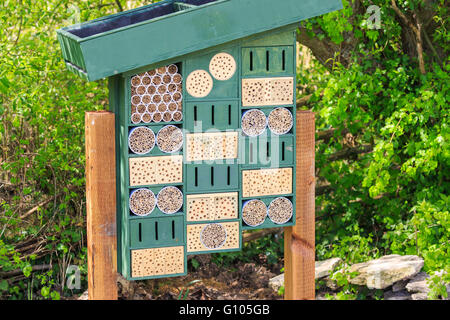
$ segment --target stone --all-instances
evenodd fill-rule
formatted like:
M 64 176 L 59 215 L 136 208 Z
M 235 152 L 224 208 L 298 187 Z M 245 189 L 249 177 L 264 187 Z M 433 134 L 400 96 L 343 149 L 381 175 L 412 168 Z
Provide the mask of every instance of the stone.
M 342 262 L 342 258 L 332 258 L 327 260 L 321 261 L 316 261 L 315 264 L 315 279 L 319 279 L 328 276 L 333 269 Z M 274 291 L 278 291 L 280 287 L 284 285 L 284 273 L 283 273 L 269 280 L 269 287 L 273 289 Z
M 384 299 L 387 300 L 411 300 L 411 295 L 405 290 L 401 290 L 403 291 L 392 292 L 394 291 L 388 291 L 384 292 Z
M 274 291 L 278 292 L 279 288 L 284 285 L 284 273 L 270 279 L 269 282 L 269 287 L 273 289 Z
M 315 279 L 319 279 L 328 276 L 335 267 L 342 263 L 342 259 L 340 258 L 333 258 L 322 261 L 316 261 L 315 264 Z
M 394 283 L 392 287 L 392 291 L 394 292 L 398 292 L 404 290 L 407 284 L 408 284 L 408 280 L 401 280 L 401 281 Z
M 426 293 L 415 293 L 411 295 L 411 299 L 414 300 L 427 300 L 428 298 L 428 294 Z
M 370 289 L 384 289 L 399 281 L 407 279 L 412 277 L 419 273 L 424 264 L 423 259 L 417 256 L 410 255 L 406 256 L 394 255 L 389 255 L 381 258 L 358 264 L 352 265 L 349 270 L 351 272 L 358 272 L 358 275 L 348 281 L 353 284 L 366 286 Z
M 412 278 L 406 286 L 407 291 L 411 293 L 428 293 L 430 290 L 426 281 L 430 276 L 424 272 L 420 272 L 413 278 Z
M 78 297 L 77 300 L 89 300 L 88 290 L 87 290 L 83 292 L 83 294 Z

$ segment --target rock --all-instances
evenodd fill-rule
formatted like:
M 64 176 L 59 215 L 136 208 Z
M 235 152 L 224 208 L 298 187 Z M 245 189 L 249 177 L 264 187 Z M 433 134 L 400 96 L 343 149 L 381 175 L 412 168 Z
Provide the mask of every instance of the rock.
M 428 298 L 427 293 L 415 293 L 411 295 L 412 300 L 427 300 Z
M 411 296 L 407 291 L 403 290 L 401 291 L 394 292 L 392 291 L 386 291 L 384 294 L 384 299 L 387 300 L 411 300 Z
M 77 301 L 78 300 L 89 300 L 88 291 L 87 289 L 86 291 L 84 291 L 82 295 L 78 297 Z
M 363 263 L 352 265 L 349 270 L 351 272 L 358 272 L 358 275 L 352 279 L 349 279 L 349 282 L 356 285 L 364 285 L 371 289 L 384 289 L 399 281 L 413 277 L 423 268 L 424 260 L 416 256 L 408 255 L 410 256 L 390 255 L 381 258 Z
M 342 262 L 342 258 L 332 258 L 327 260 L 321 261 L 316 261 L 315 264 L 315 279 L 319 279 L 328 276 L 333 269 Z M 280 275 L 274 277 L 269 280 L 269 287 L 276 291 L 278 291 L 281 286 L 284 285 L 284 274 L 280 274 Z
M 323 279 L 325 282 L 326 287 L 327 287 L 332 290 L 334 291 L 339 289 L 339 287 L 336 281 L 331 279 L 328 276 Z
M 269 280 L 269 287 L 273 289 L 273 290 L 277 292 L 278 291 L 280 287 L 284 285 L 284 273 L 283 273 Z
M 332 258 L 327 260 L 321 261 L 316 261 L 315 264 L 315 279 L 319 279 L 328 276 L 335 267 L 342 263 L 342 259 L 340 258 Z
M 398 282 L 397 281 L 394 285 L 393 283 L 392 290 L 394 292 L 398 292 L 404 290 L 407 284 L 408 284 L 408 280 L 402 280 Z
M 427 283 L 426 278 L 427 280 L 430 276 L 424 272 L 420 272 L 413 278 L 412 278 L 406 286 L 407 291 L 411 293 L 428 293 L 430 290 Z

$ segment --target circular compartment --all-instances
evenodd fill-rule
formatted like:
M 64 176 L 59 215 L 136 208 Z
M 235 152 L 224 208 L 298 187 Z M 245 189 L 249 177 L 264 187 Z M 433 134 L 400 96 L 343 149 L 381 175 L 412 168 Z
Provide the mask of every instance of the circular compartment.
M 207 97 L 213 88 L 213 80 L 209 73 L 204 70 L 196 70 L 189 74 L 186 80 L 186 89 L 189 94 L 194 97 L 199 98 Z M 174 100 L 177 101 L 179 100 Z
M 146 93 L 146 87 L 142 85 L 141 85 L 136 88 L 136 92 L 138 95 L 142 95 Z
M 173 120 L 177 122 L 181 122 L 183 118 L 182 112 L 177 111 L 173 113 Z
M 291 218 L 293 214 L 293 206 L 292 202 L 288 199 L 284 197 L 280 197 L 275 199 L 269 204 L 268 211 L 268 215 L 271 221 L 277 224 L 283 224 L 288 222 Z
M 167 93 L 163 95 L 163 99 L 164 103 L 168 103 L 172 101 L 172 97 L 170 93 Z M 176 92 L 175 94 L 177 94 Z
M 151 122 L 152 118 L 151 114 L 147 112 L 143 113 L 141 118 L 142 122 L 146 123 L 147 124 Z
M 177 85 L 173 83 L 170 83 L 169 85 L 168 83 L 167 90 L 169 93 L 173 93 L 177 91 Z
M 159 75 L 163 75 L 165 74 L 167 70 L 165 66 L 159 68 L 157 68 L 157 72 Z
M 135 77 L 134 75 L 131 79 L 131 83 L 133 87 L 134 86 L 136 87 L 140 85 L 141 83 L 141 77 L 137 75 Z
M 162 95 L 166 93 L 167 91 L 167 86 L 164 84 L 160 84 L 157 89 L 158 93 Z
M 216 249 L 220 248 L 225 244 L 227 236 L 226 229 L 221 224 L 213 223 L 205 226 L 202 230 L 200 236 L 200 241 L 206 248 L 211 249 Z
M 137 109 L 137 112 L 142 114 L 142 113 L 146 112 L 146 106 L 143 104 L 139 104 L 136 109 Z
M 161 122 L 162 118 L 162 114 L 159 112 L 155 112 L 153 115 L 153 122 L 157 123 Z
M 265 130 L 267 126 L 267 119 L 265 115 L 261 110 L 257 109 L 252 109 L 245 112 L 242 117 L 241 123 L 242 131 L 248 136 L 252 137 L 261 135 Z
M 143 102 L 146 106 L 147 105 L 151 103 L 151 96 L 147 94 L 146 94 L 142 96 L 142 104 Z
M 147 111 L 150 113 L 154 113 L 157 109 L 157 105 L 152 103 L 147 106 Z
M 167 111 L 167 106 L 166 104 L 162 102 L 162 103 L 159 104 L 157 108 L 157 109 L 159 112 L 163 112 Z
M 139 216 L 146 216 L 152 213 L 156 205 L 156 199 L 154 194 L 151 190 L 144 188 L 134 190 L 131 194 L 129 198 L 129 207 L 132 213 Z
M 172 153 L 178 151 L 182 147 L 183 143 L 183 134 L 181 129 L 173 125 L 167 125 L 159 130 L 157 135 L 156 142 L 160 150 L 166 153 Z
M 152 79 L 151 78 L 147 73 L 141 80 L 142 84 L 146 86 L 150 85 Z
M 131 117 L 131 122 L 134 124 L 139 124 L 141 121 L 141 114 L 139 113 L 133 113 Z
M 182 76 L 180 74 L 176 74 L 172 76 L 172 81 L 176 84 L 181 84 L 182 80 Z
M 157 89 L 158 88 L 154 85 L 150 85 L 149 87 L 148 85 L 147 92 L 148 94 L 153 95 L 156 93 Z
M 136 154 L 146 154 L 150 152 L 154 148 L 155 144 L 155 134 L 150 128 L 146 127 L 139 127 L 131 130 L 129 134 L 128 141 L 128 145 L 131 151 Z M 149 115 L 151 114 L 145 113 Z M 150 120 L 151 122 L 151 115 Z
M 156 75 L 157 74 L 157 70 L 151 70 L 147 72 L 150 77 L 152 77 Z
M 152 100 L 153 103 L 158 104 L 162 101 L 162 96 L 158 94 L 154 94 L 156 95 L 153 95 Z
M 177 109 L 177 103 L 173 102 L 170 102 L 168 105 L 168 110 L 172 112 L 176 111 Z
M 170 64 L 172 65 L 167 66 L 167 72 L 172 75 L 176 74 L 178 71 L 178 67 L 174 64 Z
M 161 76 L 157 75 L 155 75 L 152 79 L 152 84 L 156 86 L 160 85 L 162 81 L 162 80 Z
M 170 82 L 171 84 L 172 78 L 170 74 L 165 74 L 164 76 L 163 74 L 162 80 L 164 84 L 169 84 Z
M 271 111 L 268 117 L 268 126 L 271 131 L 275 134 L 280 135 L 285 134 L 290 131 L 293 126 L 293 116 L 291 112 L 287 109 L 282 107 L 280 107 Z
M 141 97 L 138 95 L 134 95 L 133 97 L 132 95 L 131 101 L 133 105 L 139 105 L 141 102 Z
M 228 80 L 234 76 L 236 69 L 236 62 L 234 58 L 229 54 L 224 52 L 215 55 L 211 60 L 209 66 L 209 70 L 212 76 L 216 79 L 222 81 Z
M 179 211 L 183 204 L 183 193 L 176 187 L 170 186 L 164 188 L 158 193 L 157 198 L 157 206 L 163 213 L 168 214 L 173 214 Z
M 163 113 L 163 120 L 164 122 L 168 122 L 172 121 L 172 113 L 168 111 L 167 111 Z
M 242 217 L 244 222 L 249 226 L 255 227 L 263 224 L 267 216 L 267 208 L 264 202 L 260 200 L 254 199 L 255 200 L 250 200 L 244 203 L 242 211 Z

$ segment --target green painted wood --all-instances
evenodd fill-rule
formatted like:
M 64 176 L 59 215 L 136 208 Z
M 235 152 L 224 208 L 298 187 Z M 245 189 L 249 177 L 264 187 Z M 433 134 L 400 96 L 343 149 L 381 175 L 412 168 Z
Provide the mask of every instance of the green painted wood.
M 184 245 L 184 236 L 185 230 L 184 217 L 179 215 L 180 216 L 174 216 L 159 218 L 147 218 L 131 220 L 130 223 L 130 245 L 132 249 L 143 249 L 160 247 L 165 246 L 177 246 Z
M 188 164 L 185 166 L 186 174 L 186 193 L 204 193 L 227 192 L 236 191 L 238 188 L 239 172 L 239 168 L 237 164 L 226 164 L 220 165 L 216 164 L 212 165 L 206 164 Z
M 192 102 L 186 103 L 185 117 L 185 127 L 189 132 L 194 133 L 203 132 L 210 129 L 221 130 L 235 129 L 239 127 L 239 114 L 238 101 L 228 101 L 205 102 Z
M 218 99 L 225 99 L 238 98 L 239 92 L 239 79 L 237 71 L 230 80 L 220 81 L 213 78 L 213 88 L 207 97 L 201 98 L 196 98 L 191 96 L 187 93 L 185 96 L 185 101 L 206 101 L 204 100 L 215 101 Z M 186 60 L 185 73 L 184 78 L 186 79 L 192 71 L 199 70 L 204 70 L 209 72 L 209 65 L 212 58 L 218 53 L 225 52 L 233 56 L 238 65 L 240 58 L 240 51 L 238 46 L 222 50 L 210 52 L 200 55 L 194 55 Z
M 342 8 L 341 0 L 300 0 L 219 0 L 187 10 L 179 11 L 140 22 L 124 26 L 82 38 L 75 35 L 78 30 L 85 30 L 102 25 L 111 25 L 124 17 L 130 20 L 144 10 L 158 8 L 163 5 L 173 4 L 174 0 L 167 0 L 152 5 L 84 23 L 80 25 L 63 28 L 58 31 L 60 43 L 64 59 L 86 72 L 89 80 L 93 81 L 172 58 L 201 50 L 210 47 L 295 23 L 316 16 L 337 10 Z M 64 40 L 68 38 L 74 40 L 75 45 L 71 46 Z M 177 2 L 190 2 L 186 0 Z
M 273 135 L 271 136 L 263 135 L 258 137 L 246 137 L 241 136 L 239 152 L 239 159 L 242 168 L 248 169 L 263 168 L 277 168 L 281 166 L 293 165 L 295 160 L 294 147 L 295 142 L 293 135 L 283 135 L 279 136 Z
M 280 76 L 289 75 L 294 73 L 292 66 L 293 57 L 294 55 L 293 46 L 282 46 L 270 47 L 264 46 L 266 47 L 251 47 L 242 49 L 242 74 L 244 77 L 253 76 Z

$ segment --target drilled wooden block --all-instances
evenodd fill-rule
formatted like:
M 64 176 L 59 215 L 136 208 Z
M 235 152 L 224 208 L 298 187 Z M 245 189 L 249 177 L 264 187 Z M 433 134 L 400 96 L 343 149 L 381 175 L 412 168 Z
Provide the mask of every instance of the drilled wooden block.
M 195 70 L 187 76 L 186 85 L 186 89 L 188 93 L 192 96 L 197 98 L 201 98 L 205 97 L 210 93 L 213 88 L 213 80 L 207 71 L 203 70 Z
M 178 246 L 176 247 L 159 248 L 136 250 L 131 250 L 131 260 L 132 278 L 178 274 L 184 273 L 184 246 Z
M 186 138 L 186 157 L 187 161 L 200 161 L 211 160 L 232 159 L 237 158 L 238 146 L 238 132 L 218 132 L 216 133 L 206 133 L 188 134 Z
M 157 185 L 161 184 L 178 183 L 182 182 L 182 178 L 183 156 L 167 156 L 155 157 L 133 158 L 129 158 L 129 168 L 130 186 Z
M 187 195 L 187 221 L 208 221 L 215 220 L 238 219 L 238 194 L 234 192 L 232 193 L 204 194 L 198 195 Z
M 256 106 L 279 105 L 284 105 L 293 104 L 294 82 L 293 77 L 279 77 L 275 78 L 260 78 L 242 79 L 242 106 Z
M 242 171 L 242 196 L 247 197 L 285 194 L 292 194 L 292 168 L 278 168 L 276 169 L 248 170 Z
M 207 226 L 212 224 L 199 224 L 187 225 L 187 252 L 191 252 L 214 251 L 221 250 L 238 249 L 240 246 L 240 239 L 239 222 L 230 222 L 228 223 L 216 223 L 220 226 L 225 230 L 226 236 L 225 240 L 223 244 L 216 248 L 210 248 L 206 247 L 204 243 L 209 243 L 208 241 L 202 240 L 202 234 Z
M 223 81 L 228 80 L 233 77 L 236 71 L 236 62 L 232 55 L 224 52 L 216 55 L 212 58 L 210 62 L 209 69 L 211 74 L 215 79 Z

